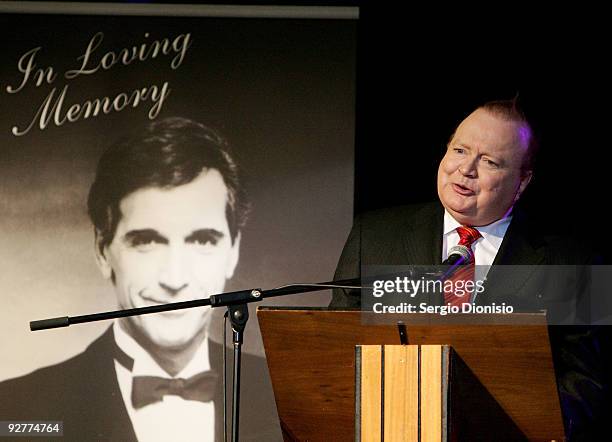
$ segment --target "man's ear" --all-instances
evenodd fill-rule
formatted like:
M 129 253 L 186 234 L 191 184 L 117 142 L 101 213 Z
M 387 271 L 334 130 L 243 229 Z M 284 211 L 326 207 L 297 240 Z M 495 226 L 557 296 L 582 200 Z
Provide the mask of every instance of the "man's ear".
M 527 171 L 522 172 L 521 181 L 517 190 L 514 200 L 514 202 L 518 201 L 518 200 L 527 187 L 531 180 L 533 176 L 533 172 L 531 170 L 527 170 Z
M 107 257 L 108 247 L 103 244 L 102 238 L 102 234 L 96 229 L 95 236 L 95 253 L 97 265 L 105 279 L 111 279 L 113 274 L 112 269 Z
M 239 258 L 239 252 L 240 246 L 241 234 L 242 233 L 238 232 L 233 242 L 227 262 L 226 267 L 226 274 L 225 272 L 226 279 L 230 279 L 233 275 L 237 265 Z

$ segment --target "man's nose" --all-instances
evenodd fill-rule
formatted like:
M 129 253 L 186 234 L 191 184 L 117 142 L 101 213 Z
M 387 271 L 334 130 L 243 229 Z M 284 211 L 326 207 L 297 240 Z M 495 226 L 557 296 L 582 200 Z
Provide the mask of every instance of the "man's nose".
M 184 266 L 183 254 L 180 248 L 168 247 L 166 258 L 162 265 L 159 276 L 159 285 L 170 294 L 175 295 L 188 286 L 188 282 L 187 273 Z
M 458 169 L 461 174 L 468 177 L 473 178 L 477 177 L 477 159 L 470 157 L 466 157 L 460 164 Z

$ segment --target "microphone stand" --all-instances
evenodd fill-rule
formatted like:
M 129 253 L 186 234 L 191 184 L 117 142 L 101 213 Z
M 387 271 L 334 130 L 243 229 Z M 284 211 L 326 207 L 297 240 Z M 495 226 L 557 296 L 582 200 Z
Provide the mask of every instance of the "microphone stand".
M 294 284 L 268 290 L 255 289 L 230 292 L 212 295 L 208 298 L 144 307 L 103 312 L 85 315 L 69 317 L 60 317 L 31 321 L 29 330 L 34 331 L 65 327 L 72 325 L 125 317 L 199 307 L 209 306 L 214 308 L 219 307 L 227 307 L 232 329 L 234 353 L 233 366 L 232 428 L 231 442 L 239 442 L 239 415 L 241 363 L 241 353 L 245 327 L 249 318 L 248 304 L 268 298 L 322 290 L 332 288 L 340 288 L 361 289 L 362 278 L 351 279 L 312 284 Z M 223 422 L 226 429 L 227 423 Z
M 243 333 L 249 317 L 248 304 L 241 304 L 228 306 L 228 310 L 231 326 L 233 331 L 232 338 L 234 348 L 233 371 L 232 422 L 232 441 L 235 442 L 239 440 L 239 418 L 240 396 L 241 355 L 241 350 L 243 342 Z M 225 429 L 227 427 L 224 421 Z

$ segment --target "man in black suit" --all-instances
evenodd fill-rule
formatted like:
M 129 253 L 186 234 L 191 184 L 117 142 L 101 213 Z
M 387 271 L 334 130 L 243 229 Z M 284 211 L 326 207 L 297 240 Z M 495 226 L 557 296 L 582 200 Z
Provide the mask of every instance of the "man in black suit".
M 151 124 L 143 133 L 114 145 L 102 155 L 88 199 L 88 211 L 95 228 L 96 257 L 101 272 L 114 286 L 120 308 L 133 308 L 198 299 L 223 291 L 227 279 L 231 278 L 238 261 L 241 233 L 248 210 L 240 185 L 237 166 L 230 155 L 228 143 L 219 133 L 198 123 L 182 118 L 169 118 Z M 0 420 L 63 420 L 65 439 L 79 441 L 96 440 L 138 441 L 222 440 L 221 346 L 207 339 L 211 308 L 196 308 L 119 319 L 82 353 L 67 361 L 0 384 Z M 281 440 L 280 432 L 266 365 L 262 358 L 244 355 L 240 440 Z
M 469 246 L 476 266 L 483 267 L 487 277 L 485 284 L 487 296 L 479 293 L 471 302 L 482 303 L 492 301 L 491 296 L 507 298 L 510 293 L 515 294 L 529 278 L 516 282 L 509 288 L 507 280 L 493 290 L 495 273 L 502 270 L 491 265 L 588 264 L 589 255 L 565 238 L 547 237 L 519 210 L 513 208 L 531 180 L 537 143 L 527 120 L 512 100 L 487 103 L 477 109 L 461 122 L 448 143 L 447 150 L 439 165 L 437 182 L 439 202 L 391 209 L 365 214 L 357 218 L 340 260 L 336 275 L 337 280 L 359 275 L 362 265 L 430 265 L 440 263 L 447 258 L 449 249 L 460 242 L 459 227 L 466 226 L 475 229 L 478 238 Z M 360 305 L 359 293 L 337 290 L 331 306 Z M 541 304 L 547 300 L 543 297 L 529 302 Z M 515 299 L 519 306 L 525 299 Z
M 550 266 L 591 264 L 591 255 L 575 242 L 566 238 L 547 236 L 515 205 L 531 180 L 537 144 L 530 125 L 514 101 L 496 101 L 479 107 L 460 123 L 450 140 L 438 170 L 437 186 L 439 202 L 428 204 L 387 209 L 358 216 L 342 253 L 335 276 L 337 280 L 359 277 L 363 266 L 436 265 L 446 259 L 450 248 L 459 244 L 467 244 L 472 255 L 471 262 L 485 269 L 484 292 L 472 294 L 465 302 L 480 305 L 506 302 L 518 311 L 548 308 L 558 322 L 574 324 L 579 318 L 581 297 L 586 293 L 588 278 L 583 268 L 554 267 Z M 564 412 L 567 436 L 576 440 L 589 440 L 585 435 L 594 421 L 603 415 L 605 386 L 602 374 L 602 357 L 593 330 L 588 328 L 563 327 L 550 329 L 561 401 Z M 330 307 L 361 307 L 361 293 L 356 290 L 335 290 Z M 459 231 L 467 229 L 474 233 L 473 238 L 466 242 Z M 438 304 L 447 303 L 448 297 L 429 298 Z

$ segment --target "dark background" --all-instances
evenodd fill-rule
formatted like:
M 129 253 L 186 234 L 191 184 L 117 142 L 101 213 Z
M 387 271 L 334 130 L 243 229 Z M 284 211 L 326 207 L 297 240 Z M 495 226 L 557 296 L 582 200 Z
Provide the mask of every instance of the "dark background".
M 539 10 L 516 3 L 494 7 L 453 10 L 439 4 L 434 11 L 388 1 L 356 2 L 361 7 L 358 31 L 355 211 L 360 212 L 381 207 L 437 199 L 435 180 L 437 166 L 448 138 L 458 123 L 478 105 L 489 100 L 518 97 L 539 138 L 541 147 L 533 179 L 520 204 L 534 217 L 544 221 L 551 233 L 569 233 L 592 245 L 605 262 L 609 262 L 611 241 L 609 233 L 610 151 L 610 27 L 603 23 L 604 12 L 579 6 Z

